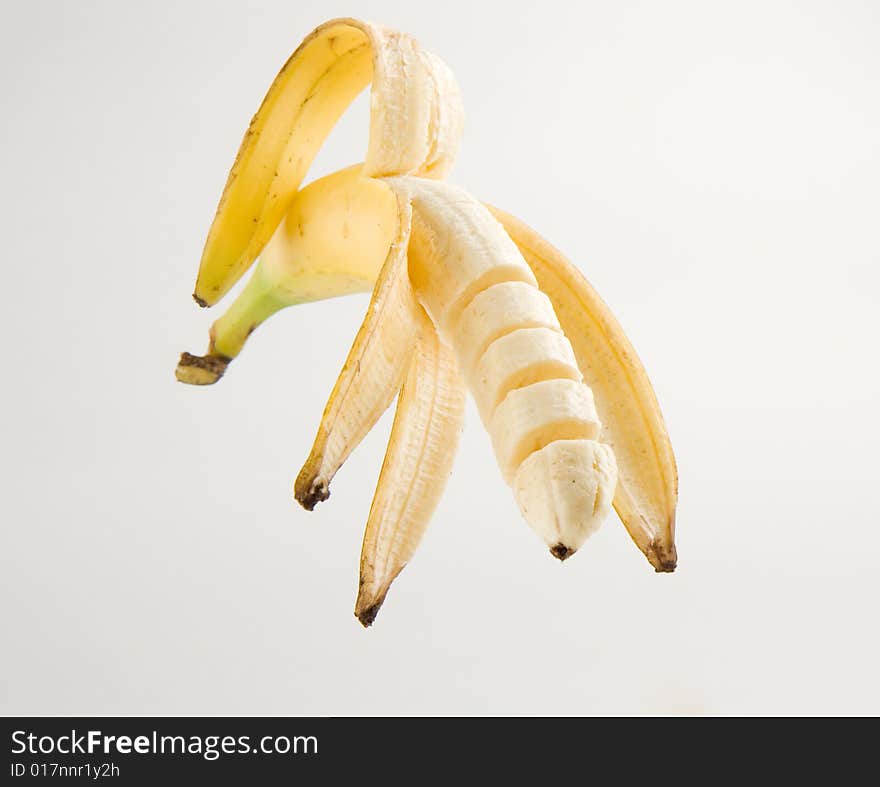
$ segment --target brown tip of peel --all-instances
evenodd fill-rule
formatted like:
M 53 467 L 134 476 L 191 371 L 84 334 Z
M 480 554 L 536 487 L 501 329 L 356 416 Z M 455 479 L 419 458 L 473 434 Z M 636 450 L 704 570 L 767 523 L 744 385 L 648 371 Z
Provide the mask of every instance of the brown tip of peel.
M 372 625 L 376 618 L 382 605 L 382 601 L 380 601 L 360 611 L 355 612 L 357 618 L 364 628 L 368 628 Z
M 646 552 L 646 557 L 654 568 L 656 573 L 670 573 L 676 570 L 677 562 L 677 551 L 674 544 L 665 545 L 656 539 L 650 543 Z
M 407 564 L 403 564 L 396 569 L 390 579 L 377 589 L 374 584 L 367 579 L 362 568 L 359 584 L 359 589 L 355 607 L 355 616 L 366 629 L 373 624 L 386 598 L 392 584 Z
M 209 306 L 208 302 L 195 293 L 193 293 L 192 298 L 200 307 L 205 308 Z
M 215 383 L 223 376 L 231 359 L 225 356 L 208 354 L 204 356 L 196 356 L 184 351 L 180 357 L 175 373 L 177 380 L 184 383 L 194 385 L 209 385 Z
M 575 550 L 569 548 L 562 543 L 558 543 L 550 548 L 550 553 L 556 558 L 561 561 L 565 561 L 569 557 L 575 553 Z
M 329 487 L 328 483 L 311 481 L 310 483 L 301 485 L 298 480 L 295 486 L 295 498 L 301 505 L 305 509 L 309 511 L 313 510 L 317 503 L 325 501 L 330 497 Z
M 386 598 L 390 584 L 377 596 L 371 593 L 369 596 L 363 596 L 359 593 L 355 608 L 355 615 L 364 628 L 369 628 L 375 620 Z

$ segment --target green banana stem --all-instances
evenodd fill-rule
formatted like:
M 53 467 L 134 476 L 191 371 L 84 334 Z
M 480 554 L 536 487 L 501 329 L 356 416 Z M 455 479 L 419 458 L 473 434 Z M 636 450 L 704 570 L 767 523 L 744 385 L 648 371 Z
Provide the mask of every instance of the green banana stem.
M 270 282 L 264 274 L 263 266 L 259 263 L 251 279 L 229 308 L 210 328 L 210 341 L 207 353 L 201 357 L 186 352 L 182 353 L 175 373 L 178 381 L 195 385 L 209 385 L 218 381 L 223 375 L 230 361 L 238 355 L 248 338 L 259 325 L 282 308 L 302 302 L 300 298 L 289 298 L 279 297 L 279 290 L 274 282 Z

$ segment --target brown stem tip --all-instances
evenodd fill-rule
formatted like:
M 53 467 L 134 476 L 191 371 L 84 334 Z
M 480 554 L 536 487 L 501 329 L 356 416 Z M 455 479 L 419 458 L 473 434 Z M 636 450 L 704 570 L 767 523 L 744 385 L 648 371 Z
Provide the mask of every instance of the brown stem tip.
M 576 552 L 561 543 L 559 543 L 550 548 L 551 554 L 560 561 L 564 561 Z
M 209 385 L 218 381 L 224 374 L 231 359 L 220 355 L 195 356 L 184 351 L 181 355 L 175 371 L 176 378 L 181 382 L 193 385 Z
M 209 306 L 208 302 L 203 299 L 199 296 L 193 292 L 192 298 L 200 307 L 205 308 Z

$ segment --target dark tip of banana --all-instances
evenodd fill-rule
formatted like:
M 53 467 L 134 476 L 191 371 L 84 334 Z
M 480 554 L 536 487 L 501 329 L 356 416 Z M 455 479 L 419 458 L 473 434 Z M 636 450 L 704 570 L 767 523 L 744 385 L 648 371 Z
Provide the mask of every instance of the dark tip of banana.
M 559 543 L 550 548 L 551 554 L 560 561 L 564 561 L 576 552 L 561 543 Z
M 677 551 L 674 544 L 667 547 L 655 540 L 650 544 L 646 554 L 649 561 L 654 568 L 656 573 L 670 573 L 674 572 L 677 566 Z
M 368 628 L 372 625 L 376 618 L 382 605 L 382 601 L 380 601 L 355 614 L 361 624 L 364 628 Z
M 323 483 L 310 486 L 307 492 L 301 494 L 297 492 L 295 496 L 297 500 L 305 510 L 312 511 L 319 502 L 325 501 L 330 497 L 329 486 Z

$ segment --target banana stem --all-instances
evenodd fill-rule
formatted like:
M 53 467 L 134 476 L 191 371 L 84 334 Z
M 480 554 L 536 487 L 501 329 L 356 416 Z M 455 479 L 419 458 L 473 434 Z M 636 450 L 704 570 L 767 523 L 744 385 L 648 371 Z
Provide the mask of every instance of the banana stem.
M 246 286 L 227 311 L 211 327 L 209 353 L 215 355 L 221 355 L 231 360 L 237 356 L 251 333 L 263 322 L 279 310 L 296 302 L 279 298 L 277 288 L 268 282 L 263 274 L 262 265 L 258 265 L 252 277 Z
M 248 283 L 229 308 L 211 327 L 208 351 L 203 357 L 184 352 L 181 357 L 176 370 L 176 376 L 179 381 L 195 385 L 208 385 L 217 382 L 223 375 L 230 361 L 238 355 L 248 338 L 259 325 L 282 308 L 298 303 L 299 299 L 294 300 L 278 298 L 275 285 L 267 280 L 259 264 Z

